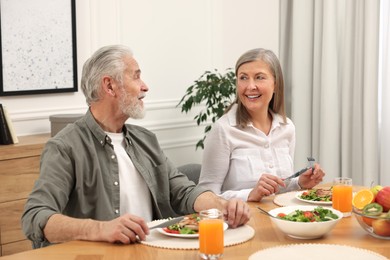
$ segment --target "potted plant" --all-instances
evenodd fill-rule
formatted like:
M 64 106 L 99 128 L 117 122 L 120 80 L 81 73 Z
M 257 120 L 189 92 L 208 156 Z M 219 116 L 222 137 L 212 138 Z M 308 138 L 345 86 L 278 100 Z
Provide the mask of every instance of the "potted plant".
M 194 107 L 204 102 L 205 107 L 194 118 L 198 125 L 209 120 L 211 117 L 211 122 L 213 123 L 222 116 L 226 108 L 232 101 L 235 96 L 236 91 L 235 88 L 235 72 L 230 68 L 223 74 L 222 74 L 216 70 L 204 72 L 190 87 L 188 87 L 185 94 L 180 101 L 177 106 L 181 106 L 181 112 L 185 112 L 187 113 Z M 207 132 L 209 132 L 213 124 L 209 124 L 205 126 L 203 138 L 196 143 L 196 148 L 204 148 L 204 142 Z

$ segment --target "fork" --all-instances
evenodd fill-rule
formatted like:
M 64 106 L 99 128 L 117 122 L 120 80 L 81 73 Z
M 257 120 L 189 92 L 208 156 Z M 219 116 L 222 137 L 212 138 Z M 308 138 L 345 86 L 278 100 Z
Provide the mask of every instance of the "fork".
M 314 165 L 315 159 L 312 157 L 307 157 L 308 163 L 309 161 L 309 166 L 304 168 L 292 175 L 284 179 L 284 181 L 287 180 L 300 176 L 301 174 L 305 172 L 309 169 L 312 168 L 314 171 Z
M 307 157 L 307 159 L 309 163 L 309 168 L 313 168 L 314 171 L 314 167 L 315 159 L 312 157 Z
M 261 213 L 268 216 L 274 218 L 278 218 L 272 215 L 267 211 L 263 209 L 258 206 L 255 207 L 260 210 L 260 214 Z

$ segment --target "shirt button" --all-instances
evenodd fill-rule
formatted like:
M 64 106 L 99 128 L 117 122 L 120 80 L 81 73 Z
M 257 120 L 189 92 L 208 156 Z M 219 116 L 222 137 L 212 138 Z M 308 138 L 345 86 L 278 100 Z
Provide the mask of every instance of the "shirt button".
M 271 164 L 269 166 L 269 168 L 273 169 L 271 168 L 275 167 Z
M 102 145 L 104 143 L 102 139 L 100 142 Z
M 119 214 L 119 210 L 117 208 L 115 211 L 115 214 Z
M 119 183 L 116 181 L 114 183 L 115 186 L 118 186 Z
M 114 158 L 117 156 L 113 155 L 111 157 L 112 159 L 116 159 Z
M 265 144 L 265 148 L 269 148 L 269 144 Z

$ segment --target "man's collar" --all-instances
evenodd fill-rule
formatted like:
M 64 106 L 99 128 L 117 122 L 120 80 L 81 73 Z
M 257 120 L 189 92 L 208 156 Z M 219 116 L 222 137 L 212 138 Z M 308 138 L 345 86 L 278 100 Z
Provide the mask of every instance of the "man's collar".
M 90 109 L 88 109 L 88 110 L 85 117 L 86 124 L 92 133 L 102 146 L 103 146 L 107 143 L 111 143 L 110 139 L 104 131 L 97 122 L 94 117 Z

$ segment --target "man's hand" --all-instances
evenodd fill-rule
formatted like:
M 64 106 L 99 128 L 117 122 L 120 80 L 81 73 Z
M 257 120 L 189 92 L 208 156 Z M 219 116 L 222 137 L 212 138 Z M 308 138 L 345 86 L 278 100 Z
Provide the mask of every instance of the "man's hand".
M 247 203 L 246 203 L 240 199 L 238 199 L 234 198 L 229 200 L 225 203 L 225 207 L 222 212 L 230 227 L 231 227 L 235 228 L 248 222 L 250 218 L 250 209 Z
M 145 240 L 147 234 L 149 234 L 149 228 L 143 219 L 134 215 L 126 214 L 110 221 L 100 221 L 89 219 L 78 219 L 59 214 L 54 214 L 49 219 L 44 229 L 44 233 L 47 240 L 52 243 L 58 243 L 73 240 L 100 241 L 115 243 L 117 242 L 125 244 L 133 243 L 139 240 Z
M 140 240 L 144 240 L 149 233 L 149 229 L 147 225 L 143 219 L 139 217 L 129 214 L 125 214 L 113 220 L 104 222 L 100 222 L 99 227 L 99 235 L 103 241 L 107 241 L 113 243 L 119 242 L 125 244 L 134 243 Z
M 240 199 L 233 198 L 235 199 L 226 200 L 218 196 L 212 192 L 208 191 L 203 193 L 198 196 L 195 202 L 194 207 L 195 211 L 199 212 L 203 210 L 214 208 L 219 209 L 223 214 L 226 221 L 227 219 L 229 226 L 234 228 L 244 224 L 248 222 L 250 218 L 250 209 L 248 205 Z

